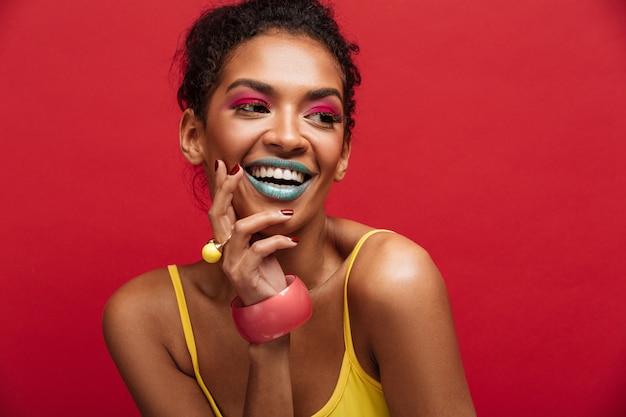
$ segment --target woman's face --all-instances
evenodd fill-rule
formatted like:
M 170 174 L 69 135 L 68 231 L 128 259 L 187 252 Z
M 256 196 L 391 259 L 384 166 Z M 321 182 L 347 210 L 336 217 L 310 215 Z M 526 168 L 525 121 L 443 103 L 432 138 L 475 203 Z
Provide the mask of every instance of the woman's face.
M 240 218 L 265 209 L 294 209 L 295 215 L 292 224 L 316 214 L 323 215 L 323 204 L 332 183 L 344 177 L 349 155 L 349 145 L 344 142 L 343 103 L 343 83 L 339 64 L 321 43 L 308 37 L 279 32 L 256 36 L 237 47 L 225 63 L 219 83 L 208 104 L 202 147 L 211 195 L 215 189 L 213 167 L 217 159 L 223 160 L 229 170 L 238 163 L 245 169 L 245 175 L 233 199 L 234 208 Z

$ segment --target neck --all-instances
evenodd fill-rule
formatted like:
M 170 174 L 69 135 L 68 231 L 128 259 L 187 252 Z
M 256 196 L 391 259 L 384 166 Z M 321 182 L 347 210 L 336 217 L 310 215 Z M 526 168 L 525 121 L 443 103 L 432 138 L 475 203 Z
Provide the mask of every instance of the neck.
M 291 249 L 280 251 L 276 256 L 285 274 L 297 274 L 309 289 L 313 289 L 325 283 L 341 265 L 343 261 L 336 247 L 334 220 L 324 215 L 318 224 L 310 224 L 298 233 L 299 242 L 297 246 Z

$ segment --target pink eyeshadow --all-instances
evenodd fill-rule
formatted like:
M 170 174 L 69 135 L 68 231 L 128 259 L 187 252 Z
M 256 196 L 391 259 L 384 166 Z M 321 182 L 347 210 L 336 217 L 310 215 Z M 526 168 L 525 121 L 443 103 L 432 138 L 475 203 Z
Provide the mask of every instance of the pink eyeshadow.
M 330 113 L 338 116 L 341 115 L 341 111 L 334 106 L 334 105 L 326 103 L 325 103 L 314 106 L 310 111 L 311 112 L 315 112 Z

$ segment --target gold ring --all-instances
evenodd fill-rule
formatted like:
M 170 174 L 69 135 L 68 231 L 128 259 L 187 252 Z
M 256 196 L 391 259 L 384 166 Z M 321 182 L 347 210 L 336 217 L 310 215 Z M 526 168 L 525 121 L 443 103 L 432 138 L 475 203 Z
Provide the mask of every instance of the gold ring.
M 223 247 L 227 244 L 231 237 L 230 235 L 224 242 L 220 243 L 216 242 L 215 238 L 211 238 L 203 247 L 201 252 L 202 258 L 208 263 L 218 263 L 222 256 Z

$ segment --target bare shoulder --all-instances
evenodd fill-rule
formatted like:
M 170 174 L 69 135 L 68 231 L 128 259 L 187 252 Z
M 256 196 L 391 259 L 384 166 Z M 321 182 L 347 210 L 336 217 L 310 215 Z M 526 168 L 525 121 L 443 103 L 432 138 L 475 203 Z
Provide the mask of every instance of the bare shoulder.
M 348 300 L 355 338 L 355 344 L 368 347 L 370 354 L 377 357 L 384 356 L 380 350 L 393 345 L 416 345 L 415 340 L 409 341 L 406 337 L 411 333 L 424 335 L 442 328 L 452 329 L 453 325 L 448 296 L 445 284 L 441 275 L 427 251 L 409 239 L 399 234 L 389 232 L 372 234 L 363 244 L 355 259 L 348 283 Z M 411 332 L 407 332 L 407 325 L 410 325 Z
M 105 306 L 104 317 L 104 323 L 106 326 L 108 320 L 117 320 L 122 319 L 133 322 L 135 324 L 143 319 L 156 317 L 158 312 L 163 309 L 163 305 L 168 303 L 172 299 L 173 293 L 172 285 L 166 268 L 161 268 L 147 272 L 134 278 L 123 285 L 112 295 Z
M 168 345 L 166 339 L 171 340 L 168 329 L 176 329 L 175 315 L 167 313 L 176 311 L 176 301 L 172 285 L 166 268 L 161 268 L 143 274 L 127 282 L 112 295 L 105 306 L 102 322 L 103 331 L 107 345 L 112 355 L 116 358 L 118 349 L 125 348 L 131 343 L 156 344 Z
M 401 235 L 390 233 L 378 233 L 369 237 L 358 254 L 350 278 L 348 291 L 353 340 L 357 355 L 365 370 L 381 382 L 385 389 L 385 396 L 393 415 L 407 415 L 476 416 L 466 382 L 456 339 L 453 319 L 445 284 L 437 268 L 426 250 Z
M 213 415 L 203 394 L 193 374 L 193 369 L 185 343 L 175 292 L 167 269 L 162 268 L 141 275 L 129 281 L 113 294 L 106 305 L 103 317 L 103 331 L 108 349 L 119 371 L 142 414 L 146 416 L 179 415 L 192 416 Z
M 369 236 L 363 243 L 357 255 L 350 273 L 349 286 L 350 299 L 362 300 L 367 303 L 374 302 L 387 302 L 393 304 L 398 301 L 396 297 L 404 298 L 418 294 L 422 296 L 433 295 L 443 296 L 443 301 L 448 300 L 445 291 L 445 285 L 438 269 L 427 251 L 416 243 L 400 234 L 382 230 Z M 333 219 L 334 233 L 340 252 L 347 257 L 353 250 L 359 240 L 366 234 L 375 230 L 371 227 L 346 219 Z
M 439 271 L 427 251 L 409 239 L 397 233 L 383 233 L 372 234 L 364 243 L 356 258 L 350 280 L 351 290 L 371 301 L 387 302 L 394 303 L 410 295 L 424 297 L 440 295 L 445 295 L 445 285 Z

